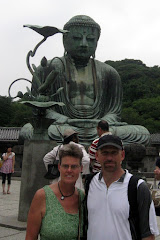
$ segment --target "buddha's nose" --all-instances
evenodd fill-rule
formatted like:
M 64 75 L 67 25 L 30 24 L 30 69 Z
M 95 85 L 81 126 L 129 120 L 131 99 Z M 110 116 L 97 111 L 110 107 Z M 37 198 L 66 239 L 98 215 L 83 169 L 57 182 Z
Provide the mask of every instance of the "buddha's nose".
M 88 47 L 88 43 L 86 37 L 87 36 L 83 36 L 82 43 L 81 41 L 81 46 L 86 47 Z

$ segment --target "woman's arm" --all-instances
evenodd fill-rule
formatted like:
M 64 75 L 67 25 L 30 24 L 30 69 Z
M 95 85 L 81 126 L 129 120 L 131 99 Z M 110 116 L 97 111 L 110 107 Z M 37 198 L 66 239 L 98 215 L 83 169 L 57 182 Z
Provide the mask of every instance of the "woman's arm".
M 9 153 L 4 153 L 3 156 L 2 156 L 4 161 L 6 161 L 8 158 L 12 153 L 11 152 Z
M 41 189 L 37 191 L 32 201 L 28 215 L 27 226 L 26 236 L 25 240 L 37 240 L 38 238 L 38 233 L 39 235 L 42 219 L 44 217 L 45 213 L 45 193 L 43 189 Z
M 15 153 L 14 156 L 12 158 L 12 173 L 14 173 L 14 169 L 15 161 Z

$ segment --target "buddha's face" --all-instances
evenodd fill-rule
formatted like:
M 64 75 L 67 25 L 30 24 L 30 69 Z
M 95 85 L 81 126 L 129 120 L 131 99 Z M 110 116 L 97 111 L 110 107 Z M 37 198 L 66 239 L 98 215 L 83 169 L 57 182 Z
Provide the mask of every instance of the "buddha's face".
M 69 28 L 69 33 L 67 33 L 64 37 L 63 41 L 65 49 L 69 55 L 73 58 L 89 58 L 93 55 L 94 55 L 97 45 L 98 39 L 98 31 L 96 28 L 81 26 L 73 26 Z

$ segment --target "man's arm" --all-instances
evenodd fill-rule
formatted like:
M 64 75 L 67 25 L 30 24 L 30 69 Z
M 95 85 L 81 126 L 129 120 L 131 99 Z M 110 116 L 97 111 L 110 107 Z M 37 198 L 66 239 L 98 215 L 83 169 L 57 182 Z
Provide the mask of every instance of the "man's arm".
M 95 154 L 97 150 L 96 151 L 97 144 L 99 139 L 95 139 L 92 143 L 90 147 L 89 148 L 89 152 L 88 150 L 91 165 L 93 165 L 95 160 L 96 160 Z
M 142 238 L 142 240 L 155 240 L 155 236 L 153 235 L 150 236 L 146 238 Z
M 95 160 L 95 154 L 97 150 L 96 150 L 98 139 L 97 141 L 95 140 L 94 140 L 89 148 L 88 154 L 89 152 L 90 161 Z M 96 141 L 96 142 L 95 143 L 95 141 Z
M 143 240 L 150 240 L 155 239 L 155 235 L 156 237 L 159 233 L 158 226 L 157 228 L 157 223 L 154 206 L 151 196 L 150 192 L 146 183 L 141 180 L 139 180 L 138 184 L 139 182 L 137 193 L 138 208 L 139 214 L 139 223 L 141 235 Z
M 48 166 L 49 164 L 53 164 L 53 163 L 56 159 L 56 154 L 57 152 L 55 148 L 53 148 L 53 150 L 48 153 L 44 156 L 43 161 L 47 171 L 48 171 Z

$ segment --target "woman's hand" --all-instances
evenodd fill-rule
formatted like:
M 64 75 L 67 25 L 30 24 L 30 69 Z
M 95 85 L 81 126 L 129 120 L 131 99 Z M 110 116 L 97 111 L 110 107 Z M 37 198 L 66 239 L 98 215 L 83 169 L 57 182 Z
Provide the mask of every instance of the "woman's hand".
M 13 152 L 8 152 L 10 153 L 6 153 L 4 157 L 3 155 L 3 159 L 5 162 L 8 158 L 12 153 Z

